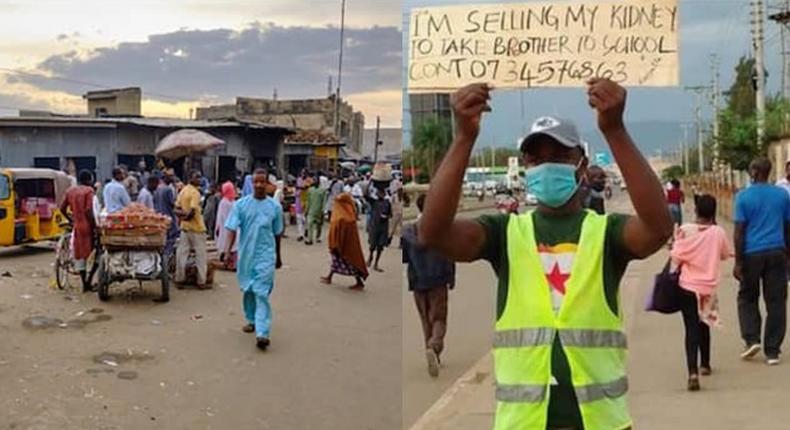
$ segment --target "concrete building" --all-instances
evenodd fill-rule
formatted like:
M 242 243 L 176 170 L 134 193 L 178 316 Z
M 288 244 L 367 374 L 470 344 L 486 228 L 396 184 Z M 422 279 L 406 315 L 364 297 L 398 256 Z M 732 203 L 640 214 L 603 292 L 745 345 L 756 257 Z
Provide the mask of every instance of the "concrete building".
M 320 170 L 327 171 L 332 170 L 337 163 L 339 156 L 340 149 L 344 145 L 339 142 L 334 134 L 302 130 L 290 135 L 286 137 L 284 147 L 284 171 L 294 175 L 298 175 L 302 169 L 307 168 L 312 171 Z
M 338 110 L 339 122 L 339 133 L 335 133 L 335 100 L 334 95 L 326 98 L 317 99 L 285 100 L 242 97 L 238 97 L 235 104 L 213 106 L 202 108 L 197 108 L 196 115 L 197 120 L 218 120 L 222 119 L 237 120 L 253 120 L 265 123 L 284 126 L 301 130 L 319 132 L 323 134 L 336 134 L 339 141 L 354 151 L 359 152 L 362 145 L 364 125 L 364 116 L 359 112 L 355 112 L 352 106 L 341 99 Z
M 122 117 L 102 117 L 98 118 L 62 116 L 26 117 L 0 117 L 0 165 L 10 167 L 46 167 L 60 170 L 71 167 L 75 173 L 83 169 L 93 170 L 99 179 L 109 178 L 113 165 L 124 164 L 134 168 L 142 158 L 150 168 L 155 166 L 154 151 L 161 139 L 171 132 L 186 128 L 197 129 L 207 132 L 225 141 L 225 145 L 203 156 L 193 158 L 191 167 L 182 160 L 167 163 L 182 175 L 185 168 L 200 168 L 208 178 L 222 180 L 235 177 L 236 170 L 249 171 L 256 165 L 270 165 L 283 166 L 285 157 L 283 146 L 285 136 L 293 132 L 290 128 L 249 121 L 201 121 L 170 119 Z
M 88 92 L 82 97 L 87 101 L 88 116 L 95 117 L 118 116 L 141 116 L 142 90 L 138 87 L 131 87 L 129 88 L 114 89 Z
M 411 119 L 410 128 L 412 135 L 421 123 L 429 119 L 434 119 L 451 123 L 452 117 L 452 108 L 450 100 L 450 94 L 442 93 L 422 93 L 420 94 L 409 94 L 409 111 Z

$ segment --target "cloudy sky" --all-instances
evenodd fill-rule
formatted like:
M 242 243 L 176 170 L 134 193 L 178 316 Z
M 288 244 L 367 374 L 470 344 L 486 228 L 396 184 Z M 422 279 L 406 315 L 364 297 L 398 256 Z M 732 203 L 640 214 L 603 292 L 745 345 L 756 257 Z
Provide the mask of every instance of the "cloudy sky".
M 634 88 L 629 91 L 627 120 L 634 122 L 650 121 L 693 122 L 695 97 L 684 91 L 681 86 L 710 85 L 712 76 L 710 54 L 719 55 L 722 89 L 729 88 L 734 78 L 734 67 L 740 57 L 751 53 L 750 18 L 750 0 L 679 0 L 680 10 L 680 40 L 681 88 L 647 89 Z M 527 91 L 500 91 L 494 94 L 493 112 L 485 117 L 482 140 L 483 144 L 514 145 L 521 133 L 534 119 L 545 114 L 559 115 L 575 120 L 582 130 L 591 131 L 583 138 L 600 142 L 599 136 L 595 136 L 593 114 L 586 104 L 586 97 L 583 89 L 532 89 Z M 774 22 L 765 22 L 766 49 L 765 53 L 769 92 L 776 93 L 780 90 L 782 69 L 781 65 L 779 28 Z M 404 15 L 411 7 L 463 3 L 464 0 L 404 0 Z M 780 0 L 767 0 L 769 13 L 775 12 Z M 466 3 L 501 3 L 506 1 L 475 0 Z M 703 114 L 708 119 L 712 118 L 711 109 L 706 105 Z M 523 95 L 526 113 L 521 116 L 521 99 Z M 667 146 L 675 147 L 678 142 L 667 142 Z M 670 124 L 679 133 L 680 125 Z
M 108 87 L 142 86 L 144 95 L 143 114 L 149 116 L 170 116 L 187 117 L 192 107 L 218 103 L 231 103 L 236 96 L 271 97 L 275 89 L 281 99 L 326 96 L 329 75 L 337 76 L 341 0 L 171 0 L 165 1 L 141 0 L 65 1 L 47 0 L 32 2 L 0 0 L 0 115 L 14 115 L 18 109 L 44 109 L 67 113 L 84 113 L 85 107 L 81 95 L 90 90 Z M 347 26 L 341 94 L 365 114 L 368 127 L 379 114 L 385 126 L 399 126 L 401 118 L 401 3 L 397 0 L 347 0 L 346 21 Z

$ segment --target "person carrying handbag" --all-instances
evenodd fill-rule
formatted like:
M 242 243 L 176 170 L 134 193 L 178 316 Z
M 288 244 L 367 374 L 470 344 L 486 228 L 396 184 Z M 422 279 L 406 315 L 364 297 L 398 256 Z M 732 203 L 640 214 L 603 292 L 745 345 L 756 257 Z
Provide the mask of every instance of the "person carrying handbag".
M 685 224 L 676 229 L 673 246 L 670 253 L 673 265 L 681 267 L 679 278 L 678 302 L 685 326 L 685 343 L 687 366 L 689 375 L 687 387 L 690 392 L 700 390 L 699 375 L 710 375 L 712 371 L 710 363 L 710 327 L 720 325 L 716 292 L 719 283 L 721 262 L 733 256 L 733 249 L 723 228 L 717 225 L 715 219 L 717 202 L 711 195 L 705 194 L 697 198 L 695 204 L 696 219 L 694 223 Z

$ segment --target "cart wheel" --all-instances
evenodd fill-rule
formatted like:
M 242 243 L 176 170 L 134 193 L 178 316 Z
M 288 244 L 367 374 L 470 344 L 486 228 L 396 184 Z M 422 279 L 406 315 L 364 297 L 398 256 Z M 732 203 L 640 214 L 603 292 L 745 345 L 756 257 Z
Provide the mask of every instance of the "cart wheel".
M 98 292 L 99 299 L 102 301 L 107 301 L 110 299 L 109 292 L 109 286 L 110 282 L 109 275 L 104 266 L 104 261 L 101 261 L 99 269 Z
M 57 287 L 61 290 L 67 289 L 69 282 L 68 276 L 69 274 L 69 250 L 70 234 L 63 234 L 59 240 L 56 246 L 55 274 Z

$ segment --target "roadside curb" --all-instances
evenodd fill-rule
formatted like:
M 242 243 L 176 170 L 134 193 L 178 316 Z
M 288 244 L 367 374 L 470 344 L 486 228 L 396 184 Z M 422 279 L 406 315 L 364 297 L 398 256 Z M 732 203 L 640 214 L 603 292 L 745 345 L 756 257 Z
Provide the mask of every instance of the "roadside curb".
M 408 430 L 441 430 L 453 428 L 458 428 L 453 422 L 453 418 L 468 414 L 474 414 L 488 420 L 487 414 L 469 410 L 463 407 L 465 403 L 463 397 L 473 397 L 475 392 L 479 391 L 481 384 L 492 383 L 492 356 L 490 350 L 452 384 L 430 408 Z M 493 418 L 493 409 L 490 414 Z

